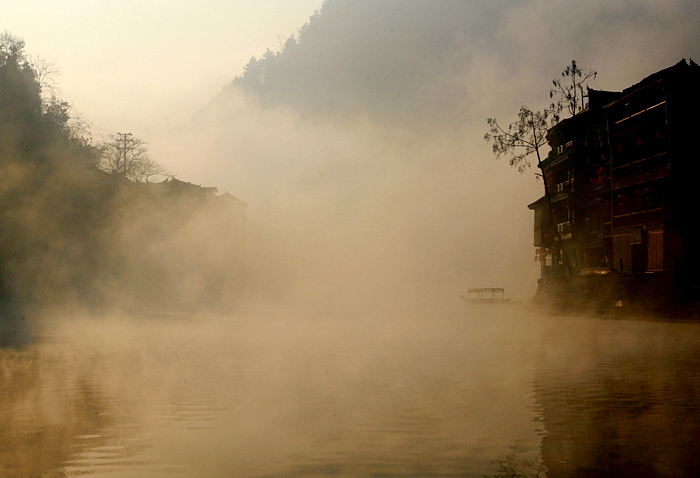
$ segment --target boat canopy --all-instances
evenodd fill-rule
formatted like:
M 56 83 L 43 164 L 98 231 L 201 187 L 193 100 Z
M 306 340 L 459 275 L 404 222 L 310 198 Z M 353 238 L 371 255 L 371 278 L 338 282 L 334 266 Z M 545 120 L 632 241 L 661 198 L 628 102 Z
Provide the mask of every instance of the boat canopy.
M 504 288 L 472 288 L 468 290 L 468 299 L 475 300 L 504 300 Z

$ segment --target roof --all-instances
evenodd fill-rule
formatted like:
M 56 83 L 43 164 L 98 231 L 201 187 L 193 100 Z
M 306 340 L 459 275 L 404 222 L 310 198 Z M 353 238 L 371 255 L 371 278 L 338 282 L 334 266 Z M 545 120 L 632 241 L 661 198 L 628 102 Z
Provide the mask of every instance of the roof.
M 547 138 L 550 142 L 558 138 L 562 138 L 570 139 L 571 131 L 584 135 L 586 130 L 580 128 L 581 123 L 586 122 L 601 121 L 603 117 L 602 112 L 605 106 L 617 100 L 622 96 L 621 92 L 608 91 L 604 90 L 596 90 L 587 88 L 588 102 L 585 109 L 570 117 L 564 118 L 559 121 L 547 131 Z
M 541 198 L 527 206 L 529 210 L 530 209 L 533 210 L 537 208 L 543 207 L 543 203 L 547 202 L 546 201 L 546 196 L 542 196 Z
M 686 71 L 690 68 L 699 66 L 692 62 L 689 65 L 684 58 L 681 61 L 670 67 L 660 70 L 646 77 L 639 82 L 623 90 L 623 94 L 627 94 L 642 87 L 656 82 L 659 80 L 671 75 L 680 73 Z
M 690 59 L 689 63 L 684 59 L 672 66 L 656 72 L 646 77 L 639 82 L 626 88 L 622 92 L 622 94 L 618 100 L 627 96 L 640 89 L 665 79 L 677 77 L 684 74 L 693 73 L 697 75 L 700 71 L 700 66 Z
M 587 93 L 589 101 L 589 108 L 595 108 L 604 106 L 615 101 L 620 98 L 624 94 L 621 92 L 602 90 L 598 90 L 587 88 Z
M 187 182 L 182 181 L 175 178 L 171 178 L 159 183 L 155 183 L 152 185 L 170 192 L 179 193 L 186 192 L 192 194 L 198 194 L 204 196 L 208 195 L 215 196 L 218 191 L 216 187 L 205 187 Z
M 226 191 L 226 192 L 217 197 L 233 202 L 240 203 L 243 205 L 247 205 L 245 202 L 233 195 Z

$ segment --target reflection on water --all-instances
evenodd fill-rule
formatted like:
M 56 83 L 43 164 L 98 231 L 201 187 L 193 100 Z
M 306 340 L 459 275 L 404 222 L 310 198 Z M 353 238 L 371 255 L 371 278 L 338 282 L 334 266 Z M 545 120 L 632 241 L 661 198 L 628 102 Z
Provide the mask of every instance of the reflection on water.
M 697 325 L 540 316 L 511 306 L 470 310 L 462 308 L 438 314 L 329 318 L 273 315 L 190 320 L 54 319 L 43 331 L 38 342 L 19 350 L 0 348 L 0 476 L 182 477 L 469 476 L 693 476 L 698 469 L 698 401 L 700 390 L 700 330 Z
M 535 385 L 536 396 L 547 433 L 542 440 L 542 455 L 550 477 L 587 476 L 628 476 L 641 477 L 672 476 L 697 476 L 700 471 L 700 419 L 698 413 L 700 405 L 700 329 L 694 324 L 569 319 L 550 325 L 543 333 L 542 359 L 537 370 Z M 577 330 L 574 340 L 565 339 L 571 329 Z

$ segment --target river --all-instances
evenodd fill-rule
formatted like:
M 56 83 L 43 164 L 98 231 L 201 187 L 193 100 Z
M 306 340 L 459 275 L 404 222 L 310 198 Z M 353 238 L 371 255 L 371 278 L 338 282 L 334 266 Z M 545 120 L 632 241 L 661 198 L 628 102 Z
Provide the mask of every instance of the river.
M 463 304 L 442 311 L 336 315 L 269 312 L 225 317 L 103 318 L 47 317 L 35 340 L 21 347 L 0 347 L 0 476 L 7 477 L 350 477 L 499 477 L 696 476 L 700 470 L 700 324 L 541 315 L 513 305 L 468 308 Z

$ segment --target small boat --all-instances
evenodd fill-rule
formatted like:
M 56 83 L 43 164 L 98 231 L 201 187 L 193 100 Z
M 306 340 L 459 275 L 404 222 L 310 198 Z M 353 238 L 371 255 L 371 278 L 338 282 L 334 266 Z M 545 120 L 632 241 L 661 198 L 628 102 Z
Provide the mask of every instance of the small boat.
M 468 290 L 467 296 L 461 295 L 457 296 L 461 299 L 470 304 L 505 304 L 510 302 L 510 299 L 506 299 L 504 295 L 504 288 L 473 288 Z

